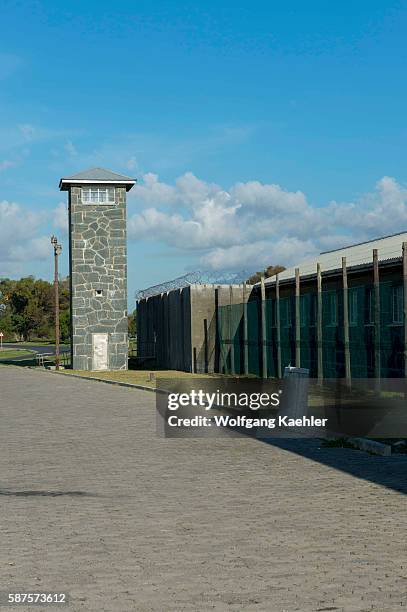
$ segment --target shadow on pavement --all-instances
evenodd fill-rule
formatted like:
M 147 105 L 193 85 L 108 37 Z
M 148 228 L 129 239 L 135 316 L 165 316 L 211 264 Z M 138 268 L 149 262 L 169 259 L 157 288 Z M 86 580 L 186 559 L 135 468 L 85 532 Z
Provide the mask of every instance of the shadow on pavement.
M 81 497 L 96 497 L 98 494 L 81 491 L 58 491 L 36 490 L 24 490 L 20 491 L 5 489 L 0 489 L 0 495 L 6 496 L 25 497 L 37 496 L 44 497 L 70 496 Z
M 345 448 L 331 448 L 321 446 L 322 441 L 317 439 L 296 439 L 266 438 L 261 441 L 331 467 L 361 479 L 366 480 L 407 495 L 407 455 L 402 454 L 385 457 L 369 454 L 363 451 Z

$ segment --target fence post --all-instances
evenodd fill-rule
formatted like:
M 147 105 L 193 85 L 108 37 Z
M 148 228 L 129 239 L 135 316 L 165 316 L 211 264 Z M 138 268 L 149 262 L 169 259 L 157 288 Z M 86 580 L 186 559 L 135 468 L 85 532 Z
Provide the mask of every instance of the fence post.
M 381 348 L 380 325 L 380 293 L 379 274 L 378 251 L 377 249 L 373 249 L 373 262 L 374 284 L 374 352 L 375 356 L 374 363 L 375 378 L 378 383 L 381 376 Z
M 235 370 L 234 347 L 234 340 L 233 317 L 233 290 L 232 285 L 229 285 L 229 330 L 230 352 L 229 350 L 230 356 L 230 372 L 233 376 L 235 374 Z
M 344 341 L 345 363 L 345 376 L 348 383 L 350 382 L 351 378 L 350 348 L 349 343 L 349 317 L 348 294 L 347 269 L 346 264 L 346 257 L 342 257 L 342 267 L 343 289 L 343 313 Z
M 267 379 L 267 340 L 266 317 L 266 313 L 265 290 L 265 277 L 264 272 L 261 275 L 261 325 L 262 347 L 261 351 L 262 353 L 262 377 Z
M 322 279 L 321 268 L 320 263 L 317 263 L 317 376 L 320 383 L 323 379 L 323 348 L 322 325 Z
M 407 242 L 403 242 L 403 299 L 404 321 L 404 376 L 407 377 Z
M 220 324 L 219 317 L 220 319 L 219 304 L 219 287 L 216 287 L 214 293 L 215 318 L 215 344 L 214 367 L 214 373 L 221 373 L 220 366 L 221 368 L 220 361 L 220 357 L 221 349 L 220 342 L 221 344 L 220 328 Z
M 204 318 L 203 322 L 204 328 L 204 372 L 207 373 L 209 372 L 209 347 L 208 326 L 208 322 L 207 318 Z
M 296 354 L 295 361 L 296 367 L 301 368 L 301 349 L 300 340 L 301 342 L 300 333 L 301 329 L 300 312 L 300 277 L 299 268 L 296 268 L 295 271 L 295 338 Z
M 249 370 L 248 357 L 248 324 L 247 313 L 248 315 L 247 308 L 248 310 L 247 301 L 247 294 L 246 281 L 243 284 L 243 338 L 244 360 L 244 374 L 248 375 Z
M 219 342 L 219 372 L 224 374 L 227 373 L 227 357 L 226 336 L 228 333 L 227 323 L 228 325 L 227 316 L 227 311 L 228 307 L 227 303 L 222 305 L 222 288 L 220 285 L 217 287 L 218 293 L 218 310 L 219 316 L 218 320 Z
M 276 333 L 277 343 L 277 374 L 278 378 L 282 378 L 282 369 L 281 346 L 281 338 L 280 315 L 280 303 L 279 280 L 279 275 L 277 272 L 276 277 L 276 286 L 275 284 L 276 292 L 276 328 L 277 335 Z

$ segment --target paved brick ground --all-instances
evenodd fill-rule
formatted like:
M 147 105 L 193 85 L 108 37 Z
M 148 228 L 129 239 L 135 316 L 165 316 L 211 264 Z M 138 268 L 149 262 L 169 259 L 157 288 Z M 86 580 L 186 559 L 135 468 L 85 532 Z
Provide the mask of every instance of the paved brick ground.
M 319 449 L 316 442 L 276 447 L 253 440 L 165 440 L 155 437 L 154 394 L 39 372 L 2 367 L 0 371 L 0 461 L 1 589 L 66 590 L 72 595 L 70 610 L 182 612 L 189 611 L 306 612 L 328 610 L 393 612 L 404 608 L 407 580 L 405 495 L 396 488 L 405 490 L 406 459 L 371 457 L 355 450 Z

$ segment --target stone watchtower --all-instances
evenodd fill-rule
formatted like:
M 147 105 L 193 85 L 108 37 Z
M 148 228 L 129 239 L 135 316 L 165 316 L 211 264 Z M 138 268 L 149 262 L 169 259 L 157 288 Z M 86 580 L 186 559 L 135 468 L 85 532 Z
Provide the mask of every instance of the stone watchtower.
M 114 370 L 127 369 L 128 346 L 127 299 L 126 199 L 126 193 L 135 185 L 135 180 L 101 168 L 93 168 L 60 180 L 59 189 L 69 193 L 69 236 L 70 258 L 71 322 L 71 360 L 73 369 L 88 370 Z

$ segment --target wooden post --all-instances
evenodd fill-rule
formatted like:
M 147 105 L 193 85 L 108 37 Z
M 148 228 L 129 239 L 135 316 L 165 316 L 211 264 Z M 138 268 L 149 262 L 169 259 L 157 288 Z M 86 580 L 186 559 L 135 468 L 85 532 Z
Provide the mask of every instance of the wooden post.
M 220 344 L 221 340 L 220 336 L 219 307 L 219 287 L 217 287 L 214 292 L 215 310 L 215 345 L 214 368 L 214 373 L 221 373 L 221 361 L 220 363 L 221 348 Z
M 204 318 L 203 322 L 204 328 L 204 372 L 208 374 L 209 368 L 209 348 L 208 327 L 208 319 Z
M 300 335 L 301 325 L 300 316 L 301 318 L 300 309 L 300 275 L 299 268 L 296 268 L 295 271 L 295 341 L 296 351 L 295 364 L 297 368 L 301 367 L 301 354 Z
M 373 249 L 373 262 L 374 284 L 374 356 L 374 363 L 375 378 L 378 383 L 381 376 L 381 345 L 380 322 L 380 293 L 379 274 L 378 249 Z
M 261 325 L 262 347 L 261 351 L 262 353 L 262 377 L 267 379 L 267 339 L 266 316 L 266 312 L 265 289 L 265 277 L 264 272 L 261 275 Z
M 403 242 L 403 288 L 404 296 L 403 300 L 404 318 L 404 374 L 407 378 L 407 242 Z
M 233 288 L 231 284 L 229 287 L 229 328 L 230 350 L 230 372 L 233 376 L 235 373 L 235 369 L 234 346 L 234 337 L 233 314 Z
M 276 274 L 276 283 L 275 287 L 276 291 L 276 299 L 275 303 L 276 311 L 276 323 L 277 355 L 277 374 L 278 378 L 282 378 L 282 367 L 281 344 L 281 338 L 280 315 L 280 304 L 279 281 L 279 276 L 280 275 Z
M 228 334 L 227 326 L 226 314 L 227 304 L 223 304 L 222 287 L 218 286 L 219 310 L 219 340 L 220 338 L 219 347 L 219 372 L 224 374 L 227 373 L 226 335 Z
M 219 373 L 227 374 L 227 361 L 226 334 L 228 333 L 227 326 L 226 314 L 227 304 L 223 304 L 222 293 L 222 287 L 219 285 L 217 288 L 218 318 L 219 351 Z
M 243 286 L 243 338 L 244 360 L 244 374 L 248 376 L 249 370 L 248 347 L 248 321 L 247 312 L 248 308 L 247 301 L 247 291 L 246 284 L 244 281 Z
M 347 270 L 346 263 L 346 257 L 342 257 L 342 266 L 343 288 L 343 312 L 344 340 L 345 364 L 345 376 L 347 381 L 350 382 L 351 378 L 350 348 L 349 343 L 349 318 L 348 295 Z
M 320 383 L 323 379 L 323 348 L 322 325 L 322 279 L 321 268 L 320 263 L 317 263 L 317 376 Z

